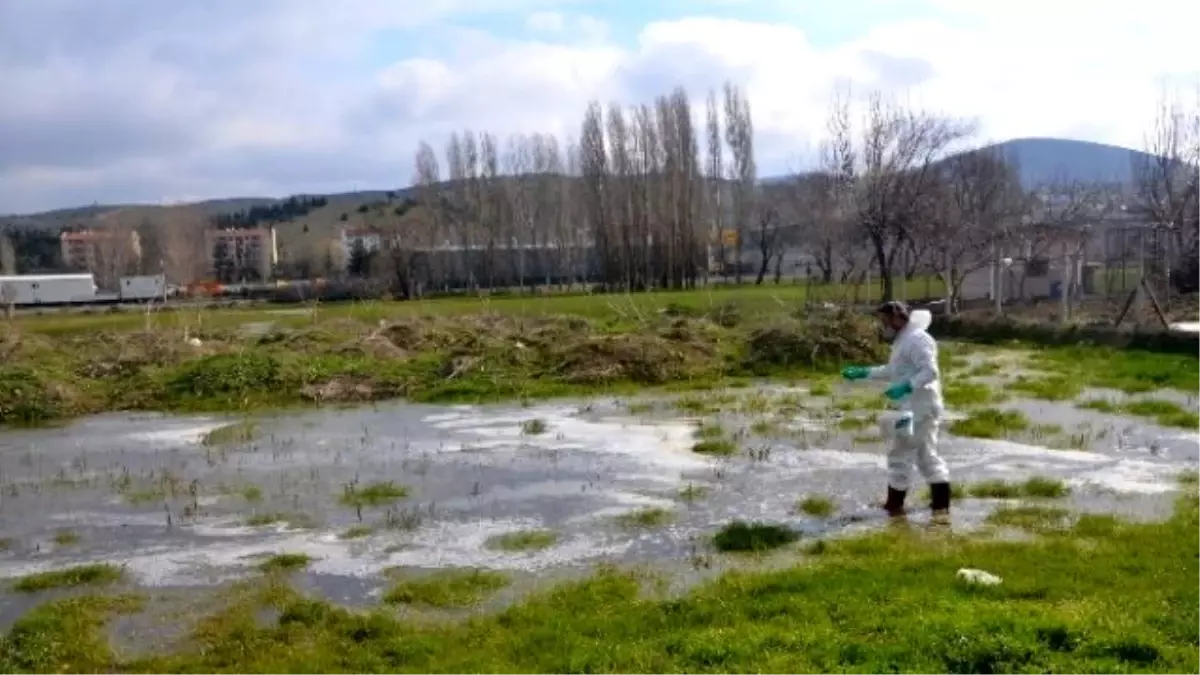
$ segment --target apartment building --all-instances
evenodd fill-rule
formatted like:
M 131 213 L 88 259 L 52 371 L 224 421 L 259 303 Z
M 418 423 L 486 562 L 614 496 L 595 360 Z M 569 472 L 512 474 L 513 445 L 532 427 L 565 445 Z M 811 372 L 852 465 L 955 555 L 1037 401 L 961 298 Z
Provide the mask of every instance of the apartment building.
M 271 278 L 279 257 L 275 230 L 272 226 L 240 229 L 210 229 L 205 232 L 206 246 L 210 272 L 216 280 L 226 283 L 254 281 L 265 281 Z
M 109 273 L 116 274 L 125 274 L 127 267 L 136 267 L 141 258 L 141 244 L 139 234 L 133 229 L 85 229 L 77 231 L 65 231 L 60 234 L 61 257 L 64 265 L 68 268 L 91 272 L 98 275 Z
M 377 251 L 381 248 L 382 240 L 380 233 L 365 229 L 354 229 L 344 228 L 341 233 L 341 244 L 347 260 L 349 259 L 357 247 L 361 246 L 364 251 Z

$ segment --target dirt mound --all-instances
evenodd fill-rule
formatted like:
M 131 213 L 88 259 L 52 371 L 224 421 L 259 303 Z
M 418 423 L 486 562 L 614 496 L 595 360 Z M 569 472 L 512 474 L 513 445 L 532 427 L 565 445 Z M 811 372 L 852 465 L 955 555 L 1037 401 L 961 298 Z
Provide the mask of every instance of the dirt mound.
M 383 394 L 380 389 L 371 382 L 362 378 L 338 377 L 324 382 L 306 385 L 301 388 L 301 396 L 306 399 L 318 403 L 341 403 L 374 401 L 392 394 Z
M 845 363 L 870 363 L 879 362 L 886 358 L 887 347 L 879 338 L 877 323 L 872 318 L 839 310 L 812 313 L 777 324 L 752 330 L 747 343 L 744 365 L 753 372 L 764 374 L 781 367 L 799 367 L 820 370 L 832 370 Z
M 32 369 L 14 365 L 0 365 L 0 426 L 22 426 L 39 424 L 74 413 L 75 393 L 68 385 L 45 378 Z
M 552 353 L 554 372 L 566 382 L 581 384 L 596 384 L 623 381 L 655 385 L 686 378 L 711 366 L 710 360 L 717 353 L 712 345 L 694 342 L 684 344 L 656 335 L 634 334 L 586 336 L 562 344 Z

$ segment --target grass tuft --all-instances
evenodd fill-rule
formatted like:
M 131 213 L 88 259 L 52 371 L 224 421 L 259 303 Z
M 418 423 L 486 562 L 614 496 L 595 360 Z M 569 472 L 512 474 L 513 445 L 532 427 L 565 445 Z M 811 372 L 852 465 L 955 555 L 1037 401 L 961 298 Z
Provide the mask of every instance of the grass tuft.
M 486 548 L 511 552 L 547 549 L 558 542 L 558 534 L 549 530 L 524 530 L 515 532 L 506 533 L 490 537 L 484 544 Z
M 32 574 L 20 578 L 12 584 L 12 589 L 19 592 L 30 593 L 59 588 L 105 585 L 120 581 L 124 575 L 124 570 L 120 567 L 107 563 L 96 563 L 70 567 L 64 569 Z
M 339 534 L 339 539 L 348 540 L 357 539 L 367 537 L 373 533 L 373 529 L 371 526 L 363 525 L 354 525 Z
M 301 553 L 282 553 L 273 555 L 269 558 L 263 561 L 258 565 L 259 569 L 266 573 L 287 572 L 305 568 L 312 562 L 313 558 L 307 554 Z
M 985 521 L 988 524 L 1001 527 L 1009 527 L 1036 532 L 1048 532 L 1062 530 L 1070 513 L 1065 509 L 1040 505 L 1026 504 L 1022 505 L 1003 507 L 989 515 Z
M 419 605 L 439 608 L 456 607 L 476 604 L 491 594 L 509 585 L 510 581 L 507 576 L 498 572 L 483 570 L 448 570 L 417 578 L 400 580 L 393 585 L 384 596 L 383 601 L 390 604 Z
M 1028 418 L 1019 411 L 1001 410 L 992 408 L 972 411 L 967 418 L 953 422 L 949 429 L 951 433 L 958 436 L 991 439 L 999 439 L 1008 437 L 1013 434 L 1028 429 L 1030 425 Z
M 693 445 L 692 450 L 699 454 L 726 456 L 734 455 L 737 451 L 737 446 L 732 440 L 719 438 L 717 439 L 707 439 L 699 441 Z
M 1056 375 L 1042 378 L 1019 377 L 1014 381 L 1006 386 L 1007 390 L 1031 397 L 1038 400 L 1055 401 L 1066 401 L 1075 399 L 1082 391 L 1082 386 L 1078 380 L 1070 377 Z
M 720 529 L 713 537 L 713 544 L 716 549 L 723 552 L 760 552 L 782 547 L 799 539 L 799 534 L 785 526 L 765 523 L 735 521 Z
M 238 445 L 249 443 L 257 438 L 259 430 L 257 424 L 251 421 L 241 421 L 216 428 L 204 434 L 200 441 L 202 445 L 208 447 L 216 447 Z
M 526 435 L 540 435 L 546 433 L 548 426 L 546 422 L 539 418 L 535 418 L 523 421 L 521 424 L 521 432 Z
M 671 520 L 674 514 L 668 509 L 657 507 L 648 507 L 635 510 L 631 512 L 616 516 L 617 523 L 621 526 L 629 529 L 657 527 L 665 524 Z
M 824 518 L 833 514 L 835 510 L 835 506 L 832 500 L 823 496 L 809 496 L 797 502 L 796 507 L 797 512 L 803 513 L 811 516 Z
M 406 486 L 396 484 L 392 481 L 382 481 L 361 486 L 354 484 L 346 485 L 340 498 L 340 502 L 345 506 L 358 507 L 376 507 L 389 504 L 405 498 L 410 494 Z
M 994 391 L 994 387 L 979 383 L 966 381 L 957 381 L 946 384 L 943 392 L 944 400 L 947 405 L 957 408 L 993 404 L 1000 402 L 1005 398 Z

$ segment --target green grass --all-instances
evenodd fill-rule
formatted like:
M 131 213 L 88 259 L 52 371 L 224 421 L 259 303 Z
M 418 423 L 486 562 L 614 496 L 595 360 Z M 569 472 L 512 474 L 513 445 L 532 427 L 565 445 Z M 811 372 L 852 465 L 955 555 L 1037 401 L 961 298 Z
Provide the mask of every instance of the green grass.
M 809 385 L 808 389 L 810 396 L 831 396 L 833 392 L 832 386 L 829 382 L 821 381 L 814 381 Z
M 616 520 L 619 525 L 627 529 L 648 528 L 662 526 L 671 520 L 674 516 L 673 512 L 667 509 L 658 507 L 646 507 L 616 516 Z
M 837 421 L 837 429 L 845 431 L 859 431 L 873 424 L 877 419 L 866 417 L 846 416 Z
M 686 503 L 691 503 L 704 498 L 709 494 L 709 487 L 694 484 L 689 481 L 688 485 L 681 489 L 679 493 L 679 498 Z
M 1196 470 L 1188 470 L 1180 473 L 1177 477 L 1178 482 L 1183 486 L 1193 487 L 1200 483 L 1200 473 Z
M 14 591 L 26 593 L 43 591 L 48 589 L 111 584 L 121 580 L 124 575 L 123 569 L 115 565 L 104 563 L 96 563 L 69 567 L 64 569 L 27 575 L 16 580 L 11 587 Z
M 758 436 L 769 436 L 778 431 L 780 426 L 776 423 L 769 420 L 756 420 L 749 426 L 750 432 Z
M 106 621 L 115 614 L 132 614 L 143 606 L 142 599 L 133 595 L 115 596 L 98 596 L 91 595 L 57 600 L 40 605 L 20 617 L 0 640 L 0 673 L 32 672 L 46 673 L 65 672 L 119 672 L 127 669 L 117 666 L 118 658 L 108 641 Z
M 278 512 L 262 512 L 252 514 L 243 521 L 245 525 L 251 527 L 259 527 L 283 523 L 290 527 L 297 528 L 311 527 L 312 523 L 312 519 L 304 514 L 294 514 Z
M 1066 509 L 1048 506 L 1032 504 L 1003 507 L 989 515 L 985 522 L 990 525 L 1028 530 L 1035 532 L 1047 532 L 1059 530 L 1065 528 L 1069 513 Z
M 252 421 L 241 421 L 222 426 L 205 433 L 201 440 L 202 445 L 208 447 L 217 447 L 246 444 L 256 439 L 259 433 L 257 424 Z
M 548 429 L 547 423 L 543 420 L 535 418 L 533 419 L 527 420 L 521 423 L 521 430 L 524 435 L 537 435 L 544 434 Z
M 1195 498 L 1184 500 L 1167 522 L 1116 524 L 1112 518 L 1083 516 L 1071 527 L 1056 512 L 1009 512 L 997 520 L 1045 532 L 1026 540 L 977 538 L 901 527 L 863 537 L 826 541 L 805 564 L 767 571 L 727 573 L 680 596 L 662 597 L 646 587 L 644 575 L 613 570 L 547 590 L 502 611 L 464 621 L 431 622 L 402 619 L 386 608 L 356 612 L 275 588 L 249 588 L 246 600 L 197 620 L 190 640 L 155 645 L 149 653 L 118 657 L 106 642 L 104 621 L 115 601 L 88 597 L 45 603 L 19 619 L 0 643 L 0 672 L 697 672 L 1198 672 L 1196 627 L 1200 622 L 1199 521 Z M 976 587 L 957 582 L 957 569 L 980 568 L 1005 579 L 998 587 Z M 263 605 L 275 608 L 275 620 L 263 621 Z
M 823 496 L 810 495 L 798 501 L 796 505 L 796 512 L 803 513 L 811 516 L 824 518 L 833 514 L 835 510 L 835 506 L 832 500 Z
M 712 538 L 713 547 L 722 552 L 762 552 L 781 547 L 791 543 L 799 539 L 799 535 L 787 526 L 753 522 L 734 521 L 720 529 Z
M 53 536 L 54 543 L 60 546 L 69 546 L 78 543 L 81 539 L 79 535 L 73 531 L 66 529 L 59 529 Z
M 348 484 L 340 497 L 340 501 L 344 506 L 359 507 L 377 507 L 390 504 L 405 498 L 410 494 L 406 486 L 396 484 L 392 481 L 381 481 L 364 485 Z
M 484 570 L 448 570 L 421 577 L 399 580 L 384 594 L 384 602 L 391 604 L 416 605 L 439 608 L 458 607 L 476 604 L 497 591 L 509 585 L 510 581 L 506 575 L 497 572 Z
M 1105 399 L 1091 399 L 1081 403 L 1076 407 L 1112 414 L 1125 414 L 1153 419 L 1159 426 L 1194 430 L 1200 427 L 1200 417 L 1195 410 L 1189 410 L 1174 402 L 1155 399 L 1145 399 L 1121 404 Z
M 1200 372 L 1197 355 L 1159 353 L 1133 349 L 1121 349 L 1082 345 L 1073 347 L 1044 348 L 1032 354 L 1032 363 L 1038 367 L 1071 379 L 1082 386 L 1109 388 L 1131 393 L 1143 393 L 1165 388 L 1174 389 L 1193 394 L 1200 389 Z
M 549 530 L 524 530 L 492 536 L 484 544 L 485 548 L 510 552 L 537 550 L 546 549 L 556 544 L 559 538 L 558 534 Z
M 702 292 L 428 302 L 345 304 L 323 308 L 315 318 L 290 316 L 271 309 L 155 313 L 146 327 L 144 315 L 68 315 L 22 319 L 6 326 L 16 347 L 0 367 L 0 425 L 33 425 L 110 410 L 253 413 L 257 411 L 332 403 L 359 403 L 404 397 L 417 402 L 479 402 L 587 395 L 706 390 L 748 383 L 754 376 L 821 377 L 848 361 L 872 362 L 883 357 L 886 347 L 877 340 L 871 318 L 851 313 L 804 312 L 786 300 L 804 294 L 795 287 L 774 288 Z M 253 436 L 253 425 L 241 424 L 211 434 L 208 443 L 219 445 L 244 441 Z M 275 327 L 265 336 L 239 330 L 247 322 L 269 322 Z M 737 303 L 740 321 L 728 322 L 723 308 Z M 186 346 L 185 334 L 202 338 L 203 351 Z M 686 310 L 670 315 L 658 312 L 668 305 Z
M 1000 364 L 992 361 L 987 361 L 976 365 L 969 368 L 965 374 L 969 377 L 985 377 L 999 374 L 1002 368 Z
M 339 539 L 348 540 L 363 538 L 369 536 L 373 531 L 372 527 L 365 525 L 356 525 L 348 528 L 339 534 Z
M 251 485 L 241 489 L 240 494 L 245 501 L 249 503 L 256 503 L 261 502 L 263 495 L 262 489 L 259 486 Z
M 966 381 L 955 381 L 945 384 L 943 394 L 945 403 L 952 407 L 966 407 L 992 404 L 1002 402 L 1005 397 L 995 391 L 995 387 L 974 382 Z
M 719 439 L 724 437 L 726 433 L 725 429 L 718 423 L 706 423 L 699 426 L 693 434 L 697 439 Z
M 721 438 L 713 438 L 699 441 L 693 445 L 692 450 L 699 454 L 723 456 L 731 456 L 737 452 L 737 445 L 732 440 Z
M 965 492 L 973 497 L 980 498 L 1011 499 L 1020 497 L 1049 499 L 1066 497 L 1071 491 L 1063 481 L 1054 478 L 1034 476 L 1022 483 L 1015 483 L 998 480 L 988 480 L 970 484 L 965 487 Z
M 1196 430 L 1200 425 L 1200 418 L 1194 410 L 1187 410 L 1175 403 L 1169 401 L 1149 399 L 1131 402 L 1122 407 L 1122 411 L 1132 415 L 1151 418 L 1158 424 L 1162 426 Z
M 1076 407 L 1105 413 L 1114 414 L 1119 413 L 1121 409 L 1120 405 L 1107 399 L 1090 399 L 1079 403 Z
M 1009 437 L 1015 433 L 1027 430 L 1030 425 L 1028 418 L 1021 411 L 1003 410 L 992 408 L 972 410 L 965 419 L 955 421 L 949 426 L 949 431 L 956 436 L 992 439 L 999 439 Z
M 307 567 L 313 560 L 311 556 L 303 553 L 282 553 L 275 554 L 263 561 L 258 565 L 259 569 L 266 573 L 285 572 L 293 571 Z
M 1006 385 L 1006 390 L 1039 400 L 1054 401 L 1067 401 L 1075 399 L 1082 391 L 1082 386 L 1078 380 L 1070 377 L 1056 375 L 1047 377 L 1035 378 L 1019 377 L 1014 381 Z

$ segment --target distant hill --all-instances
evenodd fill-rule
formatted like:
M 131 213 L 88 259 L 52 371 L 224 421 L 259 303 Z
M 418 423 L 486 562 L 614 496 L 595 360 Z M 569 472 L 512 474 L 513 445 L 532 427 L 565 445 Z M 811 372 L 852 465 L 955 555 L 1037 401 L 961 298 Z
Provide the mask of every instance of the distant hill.
M 1049 138 L 1024 138 L 1003 142 L 993 146 L 1019 168 L 1022 184 L 1029 188 L 1058 181 L 1131 185 L 1134 177 L 1134 161 L 1140 162 L 1153 158 L 1148 153 L 1121 147 L 1085 141 Z
M 1148 154 L 1131 149 L 1084 141 L 1050 138 L 1025 138 L 1007 141 L 994 146 L 1019 167 L 1023 184 L 1032 187 L 1054 181 L 1120 183 L 1132 183 L 1134 160 L 1150 158 Z M 411 191 L 407 188 L 393 190 L 372 190 L 311 196 L 326 198 L 328 204 L 301 217 L 280 224 L 281 236 L 288 238 L 312 239 L 333 236 L 343 227 L 363 226 L 365 220 L 359 207 L 403 199 Z M 24 215 L 0 215 L 0 227 L 36 228 L 56 231 L 72 225 L 90 226 L 100 216 L 115 211 L 144 212 L 147 218 L 154 219 L 173 206 L 115 204 L 99 204 Z M 189 206 L 203 211 L 206 215 L 215 216 L 280 204 L 285 200 L 267 197 L 232 197 L 204 201 Z M 763 178 L 764 185 L 790 180 L 785 176 Z

